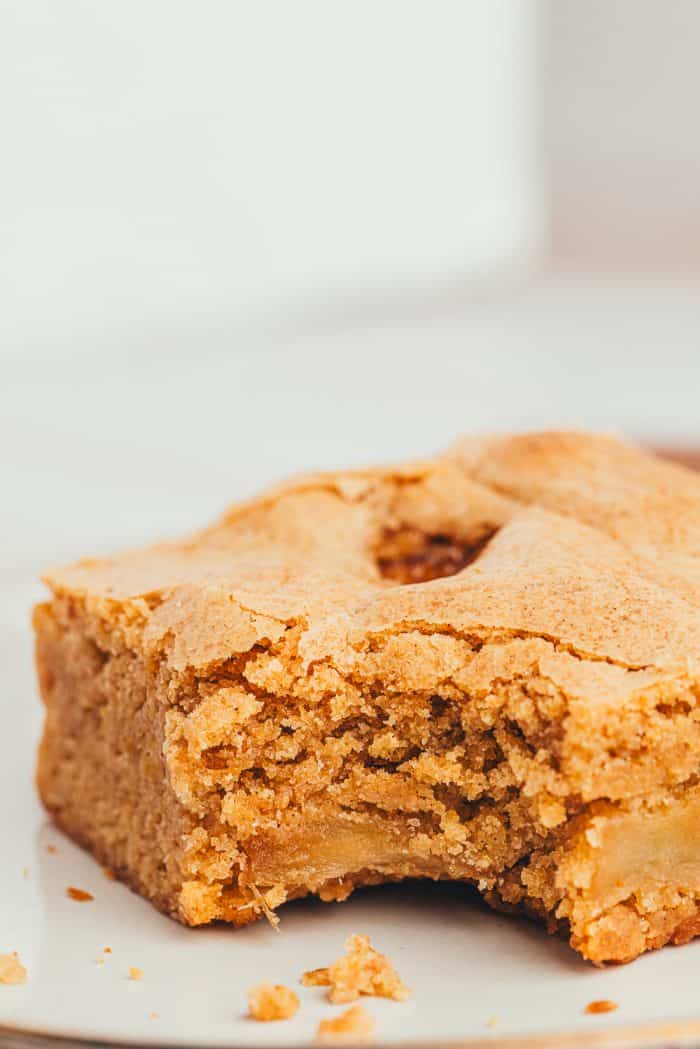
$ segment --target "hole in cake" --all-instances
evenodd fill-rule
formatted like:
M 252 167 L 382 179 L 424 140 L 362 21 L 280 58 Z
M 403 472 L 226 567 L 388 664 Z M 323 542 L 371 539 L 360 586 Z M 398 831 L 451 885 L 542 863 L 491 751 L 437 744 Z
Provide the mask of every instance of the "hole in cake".
M 447 533 L 427 533 L 410 525 L 384 530 L 376 551 L 376 561 L 380 574 L 385 578 L 403 585 L 428 582 L 432 580 L 455 575 L 477 559 L 499 529 L 491 528 L 475 537 L 469 539 L 459 538 Z

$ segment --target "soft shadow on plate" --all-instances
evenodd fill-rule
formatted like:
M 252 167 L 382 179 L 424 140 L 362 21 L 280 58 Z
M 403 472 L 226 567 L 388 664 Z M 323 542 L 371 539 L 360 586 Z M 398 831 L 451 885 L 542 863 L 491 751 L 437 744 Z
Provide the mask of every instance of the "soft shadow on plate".
M 570 971 L 584 973 L 591 971 L 591 966 L 572 950 L 562 937 L 548 935 L 542 926 L 524 916 L 504 914 L 489 907 L 474 888 L 465 883 L 423 880 L 410 880 L 403 882 L 359 889 L 344 904 L 326 903 L 314 898 L 292 901 L 279 910 L 280 930 L 312 935 L 315 927 L 321 928 L 327 923 L 336 923 L 338 907 L 347 909 L 349 931 L 364 931 L 354 927 L 359 916 L 370 922 L 390 909 L 408 920 L 419 912 L 422 921 L 428 923 L 435 939 L 460 931 L 471 938 L 478 936 L 486 954 L 489 942 L 498 940 L 505 934 L 508 938 L 509 958 L 516 966 L 521 959 L 523 965 L 538 965 L 544 978 L 548 970 L 565 968 Z M 250 926 L 239 931 L 236 935 L 245 935 Z M 489 958 L 483 958 L 483 964 L 489 967 Z M 225 925 L 218 925 L 222 932 L 227 932 Z M 496 959 L 494 968 L 502 967 Z

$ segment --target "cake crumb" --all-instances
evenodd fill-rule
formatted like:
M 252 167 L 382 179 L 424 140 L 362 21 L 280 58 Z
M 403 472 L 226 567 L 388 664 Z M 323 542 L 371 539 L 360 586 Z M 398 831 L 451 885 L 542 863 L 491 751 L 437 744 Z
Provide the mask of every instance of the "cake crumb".
M 331 1044 L 352 1044 L 365 1043 L 373 1040 L 376 1026 L 374 1018 L 367 1013 L 362 1006 L 356 1005 L 349 1008 L 335 1018 L 322 1020 L 319 1024 L 315 1040 L 320 1043 Z
M 490 1028 L 494 1028 L 498 1025 L 499 1021 L 498 1016 L 490 1016 L 486 1022 L 486 1027 Z
M 611 1000 L 596 1000 L 589 1002 L 585 1009 L 585 1013 L 590 1014 L 601 1014 L 611 1012 L 617 1010 L 618 1006 L 617 1003 Z
M 279 906 L 286 901 L 287 895 L 286 891 L 280 886 L 275 886 L 263 894 L 254 883 L 250 886 L 254 899 L 254 903 L 264 915 L 273 929 L 279 933 L 280 918 L 275 912 L 275 908 Z
M 108 946 L 107 946 L 103 948 L 103 953 L 106 954 L 111 954 L 112 952 L 112 948 Z
M 73 886 L 69 886 L 66 891 L 66 895 L 71 899 L 77 902 L 86 902 L 94 900 L 94 896 L 89 892 Z
M 294 991 L 283 985 L 261 984 L 250 989 L 248 993 L 248 1001 L 249 1015 L 255 1020 L 265 1022 L 289 1019 L 295 1015 L 299 1008 L 300 1003 L 298 997 Z
M 0 984 L 11 985 L 18 985 L 26 982 L 27 974 L 27 970 L 21 963 L 18 955 L 16 951 L 0 955 Z
M 52 844 L 47 844 L 46 849 L 47 854 L 56 855 L 58 851 L 56 846 Z
M 313 986 L 330 986 L 329 970 L 326 966 L 325 968 L 319 968 L 307 971 L 302 974 L 301 981 L 302 985 L 310 987 Z
M 144 974 L 142 969 L 138 967 L 129 967 L 129 979 L 132 980 L 137 981 L 141 980 Z
M 101 966 L 105 964 L 105 958 L 101 956 L 96 959 L 96 965 Z
M 151 1012 L 149 1017 L 152 1021 L 153 1020 L 159 1019 L 159 1014 L 156 1012 Z
M 29 878 L 30 870 L 28 866 L 24 866 L 22 872 L 23 876 L 26 880 L 27 879 Z
M 356 1001 L 361 995 L 385 997 L 398 1001 L 406 1000 L 410 995 L 410 990 L 403 983 L 390 960 L 373 948 L 368 937 L 363 935 L 351 935 L 345 943 L 346 954 L 334 962 L 330 967 L 311 970 L 302 975 L 301 981 L 304 986 L 326 986 L 330 988 L 327 998 L 335 1004 Z

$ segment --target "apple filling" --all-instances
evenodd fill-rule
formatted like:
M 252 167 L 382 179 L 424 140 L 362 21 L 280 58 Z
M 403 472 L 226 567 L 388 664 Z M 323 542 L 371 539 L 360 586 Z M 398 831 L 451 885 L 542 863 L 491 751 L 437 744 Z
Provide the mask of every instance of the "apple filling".
M 433 851 L 425 842 L 413 847 L 404 823 L 397 821 L 393 826 L 388 822 L 365 818 L 360 821 L 340 818 L 318 823 L 291 834 L 268 834 L 252 842 L 248 851 L 251 880 L 257 884 L 272 885 L 280 883 L 311 887 L 313 892 L 326 883 L 360 876 L 364 872 L 372 872 L 388 877 L 440 878 L 450 874 L 456 877 L 474 877 L 474 864 L 456 858 L 453 862 L 436 847 Z
M 494 530 L 483 531 L 467 539 L 443 533 L 428 534 L 417 528 L 408 526 L 384 530 L 376 554 L 377 565 L 382 576 L 400 584 L 423 583 L 436 579 L 455 575 L 477 559 L 494 534 Z

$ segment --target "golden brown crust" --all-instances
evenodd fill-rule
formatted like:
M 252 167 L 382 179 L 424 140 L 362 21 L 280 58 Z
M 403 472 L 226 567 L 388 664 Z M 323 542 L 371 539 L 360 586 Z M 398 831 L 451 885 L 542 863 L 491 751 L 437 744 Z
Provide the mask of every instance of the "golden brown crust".
M 358 884 L 416 875 L 468 879 L 506 905 L 530 909 L 568 929 L 575 947 L 596 961 L 627 957 L 694 929 L 695 867 L 650 916 L 631 899 L 649 888 L 638 884 L 604 914 L 564 871 L 603 799 L 610 827 L 625 821 L 633 799 L 679 798 L 694 781 L 700 760 L 700 477 L 605 436 L 553 433 L 463 441 L 443 457 L 401 467 L 302 478 L 227 512 L 220 521 L 192 538 L 55 570 L 46 577 L 54 599 L 36 612 L 39 675 L 48 712 L 39 770 L 41 796 L 62 827 L 159 906 L 192 925 L 219 917 L 240 925 L 307 891 L 341 900 Z

